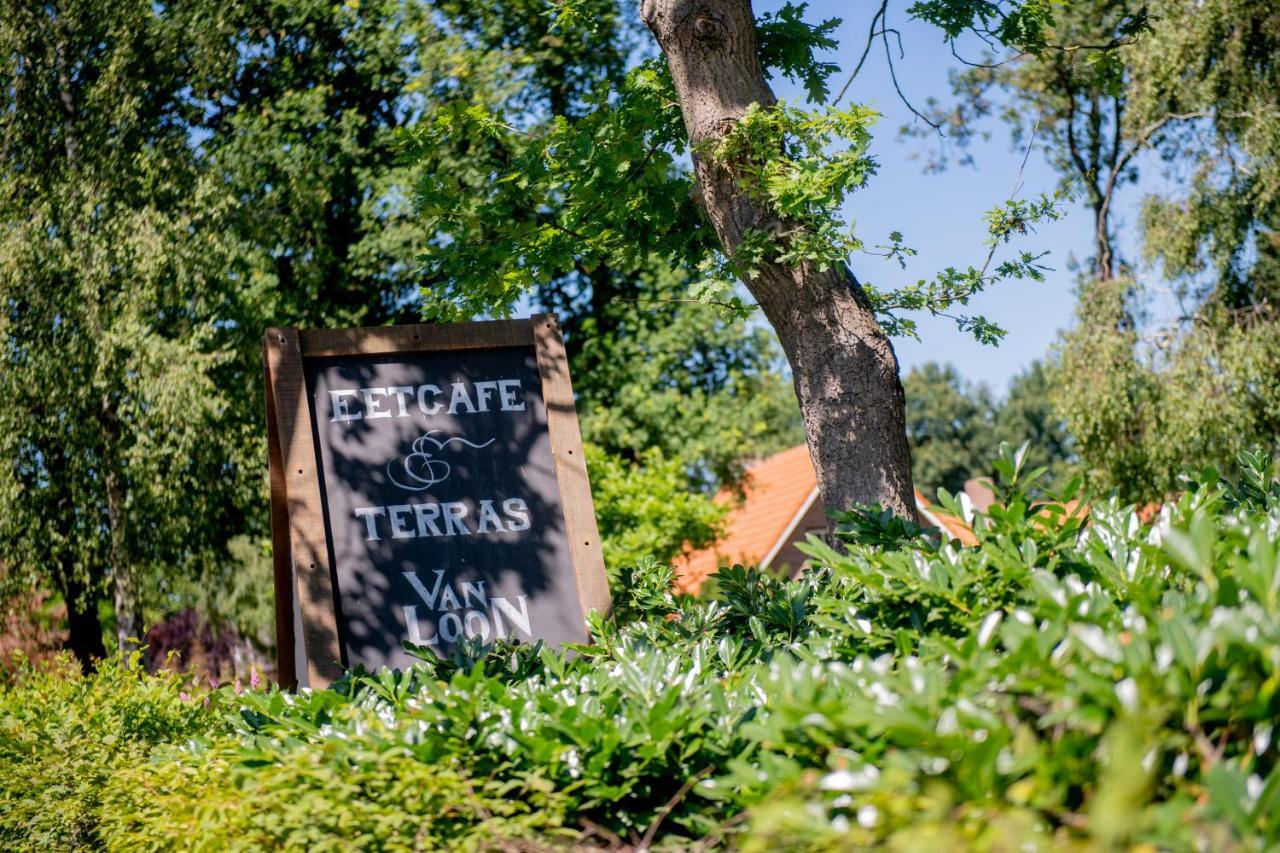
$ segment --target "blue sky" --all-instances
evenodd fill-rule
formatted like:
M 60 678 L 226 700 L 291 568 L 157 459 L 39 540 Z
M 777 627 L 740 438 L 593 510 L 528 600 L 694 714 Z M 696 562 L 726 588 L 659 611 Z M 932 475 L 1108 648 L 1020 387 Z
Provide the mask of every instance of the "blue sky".
M 925 150 L 922 139 L 899 140 L 898 129 L 913 118 L 894 91 L 882 45 L 876 47 L 845 98 L 870 105 L 883 113 L 872 148 L 881 168 L 868 187 L 851 197 L 845 213 L 857 222 L 859 234 L 868 246 L 881 241 L 891 230 L 899 230 L 918 253 L 905 270 L 870 255 L 854 263 L 857 276 L 884 287 L 930 277 L 945 267 L 979 265 L 985 254 L 983 213 L 1008 197 L 1025 152 L 1013 149 L 1005 126 L 993 120 L 989 142 L 975 142 L 972 151 L 977 166 L 954 166 L 939 174 L 923 174 L 921 160 L 910 157 Z M 1068 270 L 1068 257 L 1082 258 L 1089 252 L 1092 216 L 1077 202 L 1063 220 L 1046 224 L 1010 248 L 1050 252 L 1043 262 L 1054 268 L 1044 282 L 1007 282 L 978 297 L 969 308 L 1007 329 L 1007 337 L 998 347 L 982 346 L 943 318 L 920 317 L 920 342 L 900 338 L 894 342 L 904 371 L 930 360 L 954 363 L 963 375 L 1002 392 L 1011 378 L 1049 350 L 1059 331 L 1071 322 L 1074 305 L 1074 277 Z M 958 65 L 936 27 L 907 20 L 903 4 L 890 7 L 891 25 L 901 30 L 906 56 L 894 64 L 903 91 L 920 107 L 928 96 L 948 100 L 947 72 Z M 805 19 L 845 18 L 836 36 L 841 48 L 829 58 L 847 70 L 855 64 L 865 42 L 867 29 L 877 4 L 834 0 L 811 0 Z M 1023 198 L 1055 189 L 1057 176 L 1038 151 L 1033 153 L 1023 174 Z M 1115 225 L 1121 235 L 1136 219 L 1132 192 L 1120 197 Z M 778 96 L 799 103 L 804 91 L 784 80 L 774 80 Z M 777 9 L 782 0 L 756 0 L 756 14 Z M 845 77 L 837 74 L 833 90 L 838 90 Z

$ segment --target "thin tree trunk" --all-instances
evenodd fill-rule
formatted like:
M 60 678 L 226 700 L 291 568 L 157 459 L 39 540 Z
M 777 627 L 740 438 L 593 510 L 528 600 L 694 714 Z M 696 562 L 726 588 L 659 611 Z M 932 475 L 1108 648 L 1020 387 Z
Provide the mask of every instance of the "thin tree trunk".
M 1095 279 L 1102 282 L 1110 281 L 1114 278 L 1112 241 L 1109 225 L 1109 209 L 1110 197 L 1106 197 L 1098 202 L 1094 207 L 1095 231 L 1094 237 L 1095 241 L 1096 262 Z
M 74 171 L 78 166 L 78 140 L 75 127 L 77 116 L 76 105 L 67 55 L 68 51 L 66 26 L 60 11 L 54 6 L 50 7 L 58 35 L 55 47 L 57 72 L 59 89 L 59 98 L 63 108 L 64 147 L 68 164 Z
M 764 263 L 756 276 L 745 283 L 773 326 L 791 366 L 823 502 L 828 509 L 846 509 L 854 503 L 879 503 L 904 518 L 916 517 L 905 422 L 905 400 L 894 349 L 875 318 L 862 288 L 847 269 L 821 271 L 814 267 Z M 676 88 L 689 138 L 695 149 L 724 136 L 753 104 L 773 105 L 776 99 L 766 83 L 756 47 L 755 22 L 750 0 L 642 0 L 642 16 L 665 54 Z M 732 257 L 748 229 L 781 235 L 796 225 L 782 221 L 767 205 L 741 191 L 730 164 L 715 163 L 695 155 L 694 162 L 702 202 L 726 253 Z
M 61 590 L 67 609 L 68 637 L 67 647 L 76 657 L 85 673 L 91 672 L 97 661 L 106 655 L 101 622 L 98 613 L 98 603 L 96 597 L 90 594 L 85 585 L 71 578 L 71 570 L 62 572 Z
M 139 598 L 136 581 L 127 552 L 126 523 L 126 490 L 113 456 L 120 439 L 118 426 L 108 398 L 105 394 L 102 400 L 103 440 L 106 445 L 104 455 L 104 484 L 106 495 L 109 535 L 109 557 L 112 576 L 117 642 L 121 652 L 126 653 L 136 648 L 142 637 Z
M 117 639 L 120 651 L 126 653 L 136 648 L 142 637 L 142 624 L 139 612 L 139 599 L 135 578 L 124 548 L 124 489 L 117 474 L 109 469 L 105 474 L 110 542 L 110 554 Z

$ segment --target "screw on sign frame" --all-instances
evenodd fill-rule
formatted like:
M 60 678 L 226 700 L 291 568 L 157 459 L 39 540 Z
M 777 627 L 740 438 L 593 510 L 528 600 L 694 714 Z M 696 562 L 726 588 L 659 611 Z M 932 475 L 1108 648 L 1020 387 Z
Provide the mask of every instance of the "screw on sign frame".
M 316 440 L 305 371 L 309 360 L 431 354 L 521 349 L 534 352 L 564 527 L 570 566 L 549 566 L 550 571 L 572 571 L 582 617 L 592 610 L 609 612 L 610 599 L 563 341 L 555 315 L 542 314 L 521 320 L 329 330 L 267 329 L 264 344 L 278 668 L 278 682 L 285 686 L 325 687 L 343 672 L 347 637 L 340 611 L 330 527 L 322 484 L 324 475 Z M 416 442 L 398 474 L 411 486 L 439 482 L 452 472 L 435 451 L 454 439 L 429 431 Z

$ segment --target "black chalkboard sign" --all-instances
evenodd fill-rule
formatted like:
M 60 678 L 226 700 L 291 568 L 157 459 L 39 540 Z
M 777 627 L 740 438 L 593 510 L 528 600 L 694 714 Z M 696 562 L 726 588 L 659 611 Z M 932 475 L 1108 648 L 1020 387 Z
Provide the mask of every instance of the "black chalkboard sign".
M 327 684 L 346 666 L 403 666 L 413 661 L 405 643 L 446 654 L 464 638 L 542 640 L 557 644 L 586 641 L 585 612 L 608 609 L 609 599 L 563 347 L 554 316 L 540 314 L 530 320 L 331 331 L 268 330 L 265 337 L 280 675 L 282 683 Z

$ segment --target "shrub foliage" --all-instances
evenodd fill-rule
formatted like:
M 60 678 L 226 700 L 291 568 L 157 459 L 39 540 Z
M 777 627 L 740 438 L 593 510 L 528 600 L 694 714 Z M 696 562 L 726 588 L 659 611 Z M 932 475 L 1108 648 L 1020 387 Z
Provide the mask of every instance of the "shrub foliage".
M 100 818 L 113 774 L 145 767 L 156 745 L 231 734 L 219 712 L 227 696 L 198 688 L 190 679 L 165 670 L 154 676 L 141 676 L 139 652 L 127 659 L 112 658 L 102 662 L 94 676 L 84 676 L 78 663 L 66 657 L 44 664 L 33 664 L 16 655 L 14 668 L 5 674 L 0 697 L 0 848 L 42 850 L 94 848 L 100 846 Z
M 816 568 L 797 580 L 779 580 L 739 566 L 717 576 L 714 597 L 699 602 L 670 593 L 670 569 L 653 563 L 622 573 L 614 621 L 594 620 L 595 643 L 562 655 L 536 645 L 477 647 L 400 672 L 353 673 L 329 690 L 290 695 L 273 690 L 178 697 L 185 685 L 171 676 L 145 677 L 115 662 L 91 679 L 27 670 L 3 693 L 0 752 L 5 839 L 26 831 L 63 846 L 94 842 L 115 848 L 472 849 L 626 845 L 686 848 L 697 842 L 753 850 L 886 845 L 914 849 L 1027 849 L 1124 846 L 1175 849 L 1261 849 L 1280 843 L 1280 777 L 1274 733 L 1280 684 L 1280 489 L 1266 460 L 1245 456 L 1243 481 L 1229 485 L 1207 470 L 1149 524 L 1113 499 L 1081 503 L 1070 484 L 1055 503 L 1035 506 L 1026 495 L 1037 477 L 1007 448 L 996 467 L 999 503 L 985 516 L 943 493 L 943 504 L 973 520 L 978 546 L 931 540 L 917 528 L 868 508 L 843 517 L 841 550 L 810 542 Z M 75 761 L 79 774 L 53 772 L 61 761 Z

